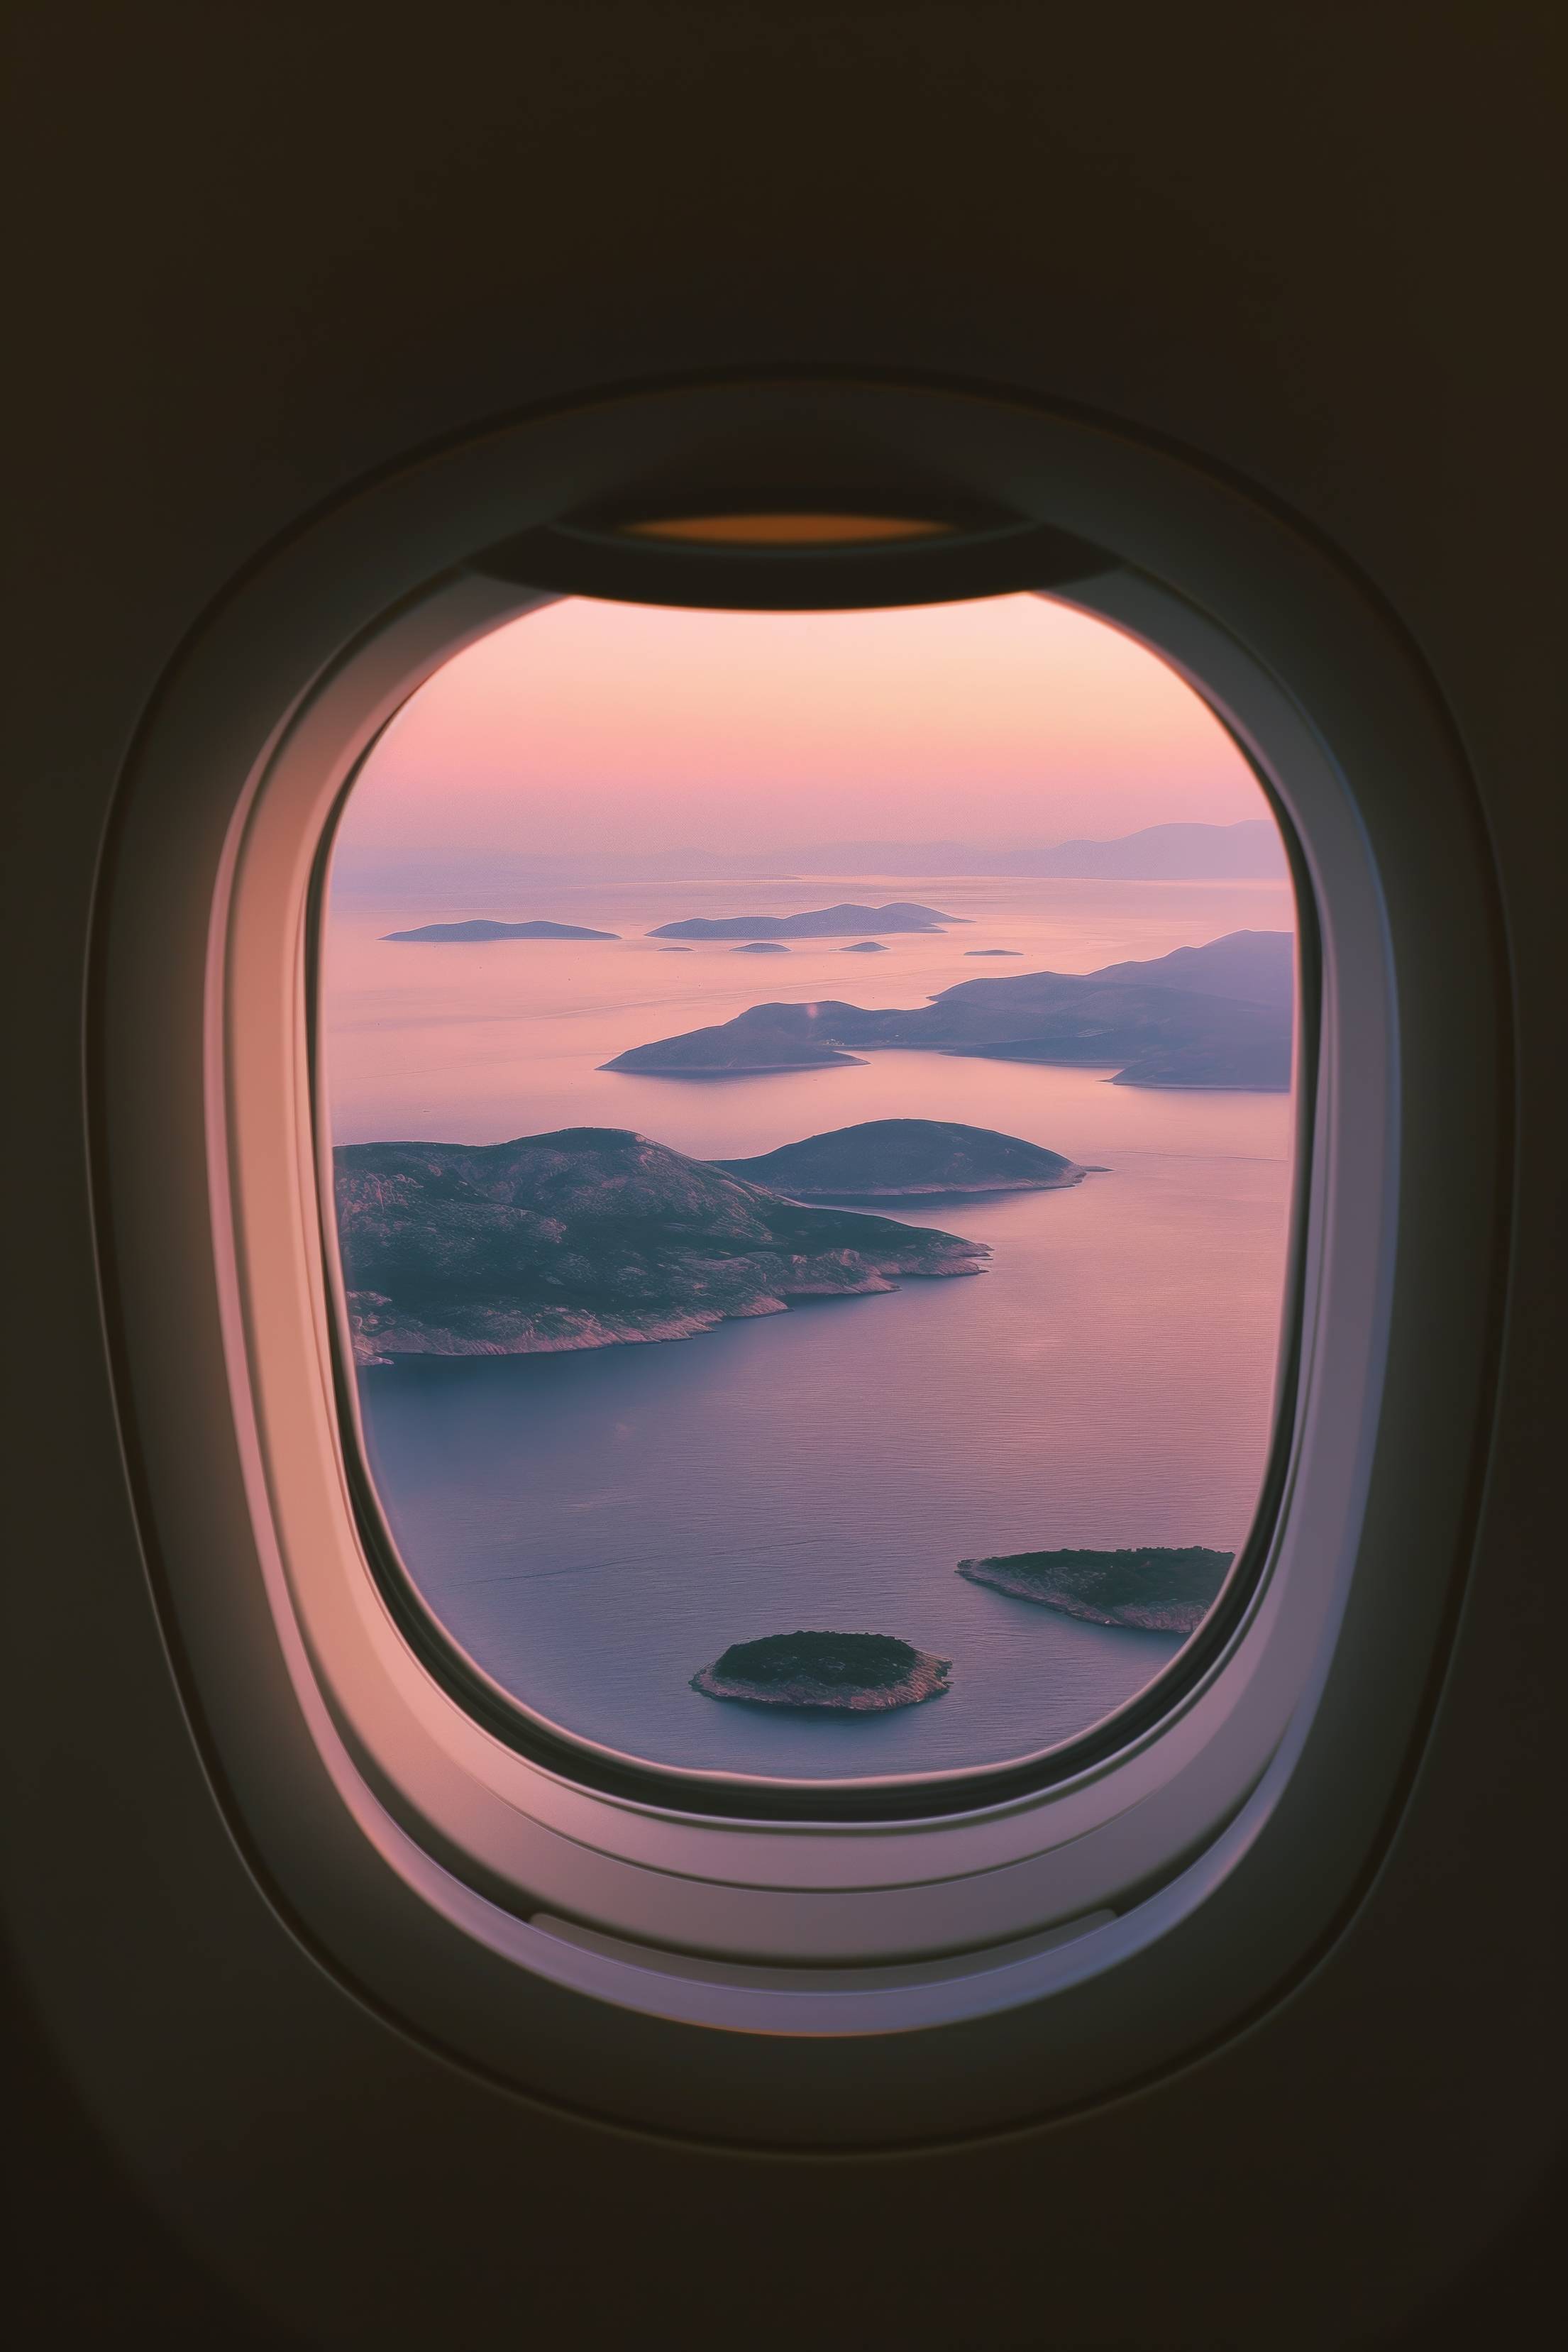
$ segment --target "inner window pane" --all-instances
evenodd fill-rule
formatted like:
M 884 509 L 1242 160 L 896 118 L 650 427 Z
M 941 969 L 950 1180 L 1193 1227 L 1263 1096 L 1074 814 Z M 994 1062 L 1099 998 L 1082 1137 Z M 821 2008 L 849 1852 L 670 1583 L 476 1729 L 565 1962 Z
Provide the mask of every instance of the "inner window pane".
M 934 608 L 828 614 L 713 614 L 566 600 L 500 630 L 436 675 L 388 728 L 354 787 L 331 857 L 321 1019 L 340 1244 L 367 1463 L 404 1568 L 460 1649 L 547 1724 L 650 1765 L 807 1780 L 931 1774 L 1026 1758 L 1087 1730 L 1158 1675 L 1196 1627 L 1254 1519 L 1271 1436 L 1289 1244 L 1294 904 L 1279 832 L 1247 761 L 1197 697 L 1161 660 L 1094 617 L 1037 597 L 1012 596 Z

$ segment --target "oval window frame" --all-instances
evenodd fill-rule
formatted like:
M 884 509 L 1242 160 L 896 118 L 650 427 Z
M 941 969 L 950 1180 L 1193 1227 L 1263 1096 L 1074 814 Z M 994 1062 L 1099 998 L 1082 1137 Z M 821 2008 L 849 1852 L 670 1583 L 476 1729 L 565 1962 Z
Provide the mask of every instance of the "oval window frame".
M 100 1216 L 126 1434 L 166 1626 L 219 1788 L 271 1891 L 330 1963 L 417 2030 L 501 2079 L 646 2125 L 813 2144 L 852 2096 L 855 2133 L 964 2129 L 1084 2098 L 1189 2049 L 1288 1976 L 1343 1907 L 1389 1814 L 1437 1664 L 1468 1528 L 1500 1208 L 1490 1171 L 1436 1183 L 1450 1266 L 1417 1297 L 1412 1282 L 1432 1205 L 1404 1179 L 1409 1155 L 1458 1114 L 1476 1134 L 1502 1133 L 1503 994 L 1486 864 L 1461 762 L 1417 665 L 1372 599 L 1311 541 L 1234 486 L 1106 425 L 971 390 L 818 380 L 674 387 L 552 410 L 437 453 L 365 488 L 255 567 L 185 651 L 142 734 L 122 793 L 100 906 L 92 1071 Z M 390 713 L 442 660 L 525 606 L 529 592 L 468 562 L 597 490 L 655 442 L 700 450 L 759 415 L 775 434 L 803 411 L 891 446 L 1115 557 L 1072 594 L 1181 667 L 1286 793 L 1323 918 L 1323 1038 L 1305 1258 L 1302 1395 L 1274 1549 L 1221 1654 L 1159 1723 L 1051 1787 L 920 1820 L 784 1822 L 686 1813 L 573 1780 L 509 1749 L 433 1681 L 363 1571 L 332 1386 L 303 979 L 311 874 L 328 813 Z M 917 2094 L 885 2053 L 908 2032 L 965 2059 Z M 834 2090 L 821 2053 L 850 2042 L 854 2092 Z M 1439 1469 L 1411 1483 L 1415 1399 L 1424 1456 L 1440 1431 Z M 1436 1085 L 1430 1044 L 1447 1034 L 1448 1066 Z M 1051 2063 L 1019 2074 L 1019 2039 Z
M 464 1649 L 425 1597 L 398 1548 L 368 1465 L 333 1211 L 331 1135 L 322 1074 L 322 940 L 336 830 L 380 733 L 360 756 L 320 837 L 306 915 L 306 1007 L 332 1373 L 341 1425 L 353 1435 L 342 1454 L 363 1552 L 390 1613 L 427 1671 L 457 1704 L 521 1756 L 597 1791 L 646 1807 L 673 1808 L 742 1820 L 808 1823 L 932 1819 L 1007 1802 L 1075 1778 L 1156 1729 L 1205 1678 L 1235 1636 L 1269 1567 L 1272 1539 L 1289 1475 L 1301 1359 L 1321 1007 L 1321 947 L 1309 869 L 1289 813 L 1256 745 L 1235 737 L 1227 712 L 1201 697 L 1233 737 L 1275 816 L 1289 864 L 1296 910 L 1293 1158 L 1270 1435 L 1253 1517 L 1219 1592 L 1199 1626 L 1161 1670 L 1126 1701 L 1071 1737 L 1006 1762 L 952 1768 L 939 1774 L 811 1780 L 675 1767 L 635 1758 L 554 1723 L 496 1680 Z M 1118 615 L 1110 567 L 1086 548 L 1092 568 L 1070 586 L 1030 592 L 1113 624 L 1152 653 L 1154 646 Z M 567 568 L 575 580 L 599 579 L 601 593 L 640 602 L 650 583 L 612 559 L 598 575 L 580 558 Z M 668 567 L 662 601 L 679 605 L 702 584 Z M 1068 538 L 1035 533 L 1068 570 L 1078 559 Z M 531 533 L 498 574 L 526 563 L 543 535 Z M 973 593 L 986 575 L 966 558 L 963 578 Z M 884 594 L 896 583 L 896 572 L 878 563 Z M 542 593 L 512 620 L 555 601 Z M 744 583 L 726 601 L 743 610 Z M 817 572 L 816 597 L 831 584 Z

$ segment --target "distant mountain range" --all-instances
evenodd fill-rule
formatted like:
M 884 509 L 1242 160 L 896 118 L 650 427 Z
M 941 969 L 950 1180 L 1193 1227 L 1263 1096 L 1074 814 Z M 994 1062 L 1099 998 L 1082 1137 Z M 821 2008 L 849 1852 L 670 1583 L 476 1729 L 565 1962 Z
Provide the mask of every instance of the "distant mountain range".
M 620 934 L 543 920 L 510 923 L 480 919 L 455 922 L 437 923 L 383 936 L 392 941 L 438 943 L 482 943 L 502 940 L 616 940 Z
M 713 851 L 687 847 L 663 852 L 527 853 L 501 850 L 406 849 L 343 845 L 334 856 L 333 887 L 346 898 L 381 901 L 419 892 L 446 903 L 495 904 L 498 896 L 587 885 L 696 880 L 777 880 L 824 875 L 886 875 L 915 877 L 1031 877 L 1139 880 L 1283 880 L 1288 870 L 1278 830 L 1271 818 L 1260 817 L 1228 825 L 1169 823 L 1115 838 L 1029 845 L 944 841 L 916 844 L 884 841 L 836 842 L 768 852 Z
M 1285 879 L 1289 870 L 1277 825 L 1268 817 L 1222 826 L 1178 823 L 1157 825 L 1108 840 L 1077 839 L 1047 846 L 1001 846 L 949 841 L 917 845 L 875 842 L 837 844 L 791 853 L 779 869 L 795 875 L 860 872 L 929 877 L 997 877 L 1166 880 L 1207 879 Z
M 984 1058 L 1098 1066 L 1118 1065 L 1117 1084 L 1280 1091 L 1289 1087 L 1295 945 L 1290 933 L 1241 931 L 1157 959 L 1116 964 L 1088 974 L 1039 973 L 972 980 L 946 989 L 920 1009 L 877 1011 L 837 1002 L 754 1006 L 728 1022 L 629 1049 L 604 1066 L 606 1069 L 672 1076 L 721 1076 L 773 1068 L 826 1067 L 856 1060 L 855 1048 L 911 1047 Z

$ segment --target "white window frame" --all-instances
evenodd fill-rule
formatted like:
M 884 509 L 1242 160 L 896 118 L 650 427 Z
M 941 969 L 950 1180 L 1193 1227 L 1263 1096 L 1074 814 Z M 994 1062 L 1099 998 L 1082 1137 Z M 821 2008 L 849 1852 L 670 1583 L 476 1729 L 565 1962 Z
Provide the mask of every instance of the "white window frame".
M 306 985 L 312 872 L 323 831 L 371 743 L 404 698 L 454 653 L 544 599 L 464 563 L 549 512 L 561 487 L 641 427 L 637 403 L 537 416 L 377 482 L 255 567 L 177 663 L 136 747 L 105 869 L 93 1064 L 105 1266 L 128 1449 L 166 1631 L 227 1812 L 273 1898 L 328 1964 L 404 2024 L 504 2083 L 649 2126 L 807 2144 L 969 2129 L 1074 2105 L 1176 2061 L 1279 1995 L 1346 1916 L 1397 1813 L 1465 1564 L 1484 1412 L 1500 1213 L 1488 1150 L 1454 1149 L 1502 1125 L 1502 987 L 1486 858 L 1460 760 L 1418 665 L 1370 593 L 1286 521 L 1184 459 L 1023 404 L 891 387 L 838 386 L 863 429 L 930 433 L 997 470 L 1032 514 L 1110 551 L 1116 566 L 1054 593 L 1131 633 L 1184 672 L 1272 782 L 1302 845 L 1321 925 L 1322 985 L 1289 1472 L 1266 1562 L 1224 1651 L 1162 1719 L 1080 1771 L 1011 1800 L 918 1819 L 811 1822 L 717 1815 L 588 1787 L 499 1739 L 434 1678 L 391 1614 L 362 1546 L 332 1373 L 332 1275 L 322 1244 Z M 704 406 L 773 397 L 731 385 L 670 400 L 681 431 L 704 431 Z

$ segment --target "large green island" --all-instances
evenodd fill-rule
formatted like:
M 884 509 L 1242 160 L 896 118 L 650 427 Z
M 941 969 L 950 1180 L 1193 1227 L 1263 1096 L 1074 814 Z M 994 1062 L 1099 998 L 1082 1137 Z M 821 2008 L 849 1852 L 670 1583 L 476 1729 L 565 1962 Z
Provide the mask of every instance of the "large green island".
M 802 1630 L 732 1644 L 714 1663 L 692 1677 L 691 1688 L 715 1698 L 795 1709 L 874 1712 L 917 1705 L 948 1690 L 952 1662 L 923 1653 L 901 1639 L 885 1634 Z
M 950 1233 L 861 1212 L 804 1205 L 626 1129 L 576 1128 L 488 1145 L 392 1140 L 340 1147 L 333 1156 L 339 1238 L 354 1355 L 360 1364 L 384 1364 L 398 1357 L 547 1353 L 692 1337 L 727 1319 L 779 1314 L 793 1301 L 887 1294 L 902 1278 L 978 1275 L 990 1251 Z
M 971 1581 L 1085 1621 L 1110 1627 L 1185 1633 L 1194 1632 L 1216 1597 L 1234 1554 L 1199 1547 L 1110 1549 L 1061 1549 L 961 1560 L 956 1572 Z

